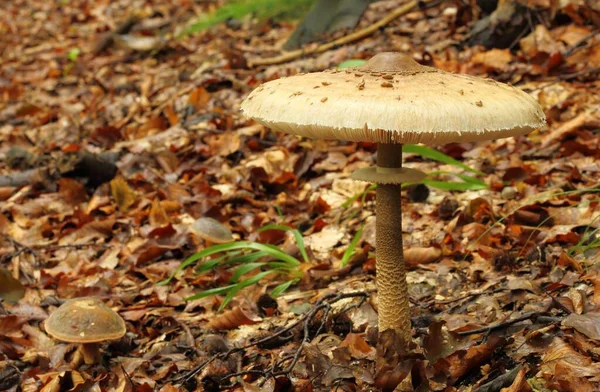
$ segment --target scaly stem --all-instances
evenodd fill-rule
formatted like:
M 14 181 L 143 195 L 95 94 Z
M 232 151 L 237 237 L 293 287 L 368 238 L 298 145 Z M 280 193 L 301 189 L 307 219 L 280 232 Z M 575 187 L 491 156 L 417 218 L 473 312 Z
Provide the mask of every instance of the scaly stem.
M 378 184 L 376 194 L 376 264 L 378 299 L 379 323 L 379 332 L 393 328 L 407 344 L 411 338 L 411 326 L 406 273 L 403 256 L 401 215 L 401 184 Z M 401 145 L 379 143 L 377 151 L 377 167 L 398 168 L 402 166 L 402 160 Z

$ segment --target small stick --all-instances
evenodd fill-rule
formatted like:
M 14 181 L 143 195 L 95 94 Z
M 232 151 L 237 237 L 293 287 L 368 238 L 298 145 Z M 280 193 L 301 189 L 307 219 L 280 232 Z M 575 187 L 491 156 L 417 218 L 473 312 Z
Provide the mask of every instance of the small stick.
M 294 355 L 292 363 L 284 372 L 275 372 L 274 368 L 277 364 L 273 365 L 270 370 L 264 371 L 264 374 L 272 376 L 288 373 L 292 370 L 299 358 L 304 344 L 309 340 L 309 325 L 310 321 L 320 310 L 325 309 L 324 320 L 332 304 L 343 299 L 359 297 L 364 300 L 369 294 L 365 292 L 351 292 L 349 293 L 330 293 L 325 295 L 316 302 L 314 308 L 299 319 L 288 326 L 271 335 L 240 347 L 231 349 L 224 353 L 219 353 L 208 359 L 183 375 L 172 380 L 174 382 L 181 382 L 184 384 L 201 372 L 204 368 L 217 359 L 223 359 L 228 357 L 233 354 L 243 351 L 254 346 L 260 345 L 265 343 L 288 332 L 300 324 L 304 322 L 304 335 L 299 348 Z M 223 377 L 224 379 L 232 376 L 230 375 Z M 317 332 L 321 331 L 322 324 Z
M 465 336 L 482 333 L 489 333 L 512 325 L 525 320 L 534 319 L 542 315 L 546 315 L 548 312 L 529 312 L 515 318 L 486 327 L 484 327 L 467 331 L 462 331 L 458 332 L 458 335 Z
M 250 67 L 258 66 L 279 64 L 291 61 L 306 55 L 321 53 L 338 46 L 346 44 L 359 40 L 368 36 L 385 26 L 398 17 L 407 13 L 418 6 L 418 0 L 413 0 L 397 8 L 379 21 L 365 28 L 348 35 L 327 43 L 325 43 L 314 48 L 307 48 L 291 51 L 281 55 L 264 59 L 249 60 Z

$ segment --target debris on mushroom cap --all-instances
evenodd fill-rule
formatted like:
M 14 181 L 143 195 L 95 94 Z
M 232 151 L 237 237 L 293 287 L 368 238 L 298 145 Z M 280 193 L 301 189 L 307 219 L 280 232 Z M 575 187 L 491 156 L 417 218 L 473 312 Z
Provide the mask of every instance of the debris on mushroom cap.
M 517 88 L 491 80 L 466 75 L 454 74 L 421 65 L 408 56 L 398 53 L 382 53 L 373 57 L 363 66 L 344 72 L 326 71 L 288 77 L 266 83 L 252 92 L 242 104 L 243 113 L 264 125 L 279 131 L 319 139 L 332 139 L 386 143 L 412 143 L 441 144 L 458 141 L 471 141 L 500 138 L 524 134 L 546 123 L 544 113 L 535 99 Z M 327 96 L 327 105 L 316 105 Z M 315 89 L 314 85 L 325 85 L 327 89 Z
M 126 332 L 126 328 L 124 320 L 119 315 L 97 298 L 87 297 L 70 299 L 64 303 L 49 316 L 45 323 L 46 332 L 54 338 L 63 341 L 73 343 L 93 343 L 118 339 L 122 337 Z
M 207 217 L 201 217 L 192 224 L 192 228 L 197 235 L 206 240 L 216 243 L 222 243 L 229 242 L 233 240 L 233 238 L 231 230 L 220 222 L 214 219 Z

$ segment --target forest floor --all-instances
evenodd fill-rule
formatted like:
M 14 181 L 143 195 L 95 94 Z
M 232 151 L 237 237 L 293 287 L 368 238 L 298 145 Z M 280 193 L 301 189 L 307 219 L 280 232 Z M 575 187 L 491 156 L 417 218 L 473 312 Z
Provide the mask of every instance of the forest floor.
M 417 391 L 600 391 L 600 194 L 600 34 L 600 9 L 590 1 L 525 1 L 495 33 L 474 2 L 423 3 L 368 36 L 330 50 L 278 64 L 253 67 L 257 60 L 278 56 L 295 23 L 245 19 L 230 21 L 201 33 L 173 39 L 173 33 L 206 8 L 200 3 L 187 0 L 84 1 L 15 0 L 3 3 L 0 13 L 0 304 L 0 391 L 150 391 L 154 390 L 319 391 L 410 390 L 407 373 Z M 419 186 L 403 193 L 403 229 L 407 257 L 414 340 L 412 351 L 396 355 L 386 334 L 377 338 L 374 247 L 374 191 L 348 177 L 353 170 L 374 164 L 372 144 L 307 140 L 271 131 L 240 115 L 240 101 L 260 83 L 283 76 L 332 68 L 349 59 L 366 59 L 381 51 L 404 51 L 425 65 L 509 82 L 540 100 L 549 124 L 523 138 L 441 146 L 442 152 L 477 170 L 488 188 L 459 192 Z M 296 227 L 303 235 L 308 257 L 299 269 L 302 277 L 273 301 L 265 294 L 286 279 L 275 273 L 244 289 L 219 313 L 223 295 L 184 300 L 198 292 L 228 284 L 233 272 L 225 267 L 198 274 L 190 267 L 165 285 L 159 285 L 189 256 L 208 245 L 190 229 L 196 218 L 213 217 L 231 229 L 236 239 L 273 244 L 300 259 L 293 232 L 260 229 L 269 223 Z M 44 319 L 65 300 L 84 296 L 99 297 L 126 320 L 127 333 L 124 338 L 101 345 L 101 361 L 84 364 L 76 345 L 58 342 L 45 333 Z M 464 173 L 460 168 L 405 153 L 405 165 L 430 172 Z M 356 29 L 368 27 L 398 7 L 398 1 L 378 1 L 369 7 Z M 362 235 L 347 265 L 341 265 L 344 253 L 362 226 Z M 506 47 L 487 49 L 476 42 Z M 485 28 L 475 37 L 476 23 Z M 441 181 L 457 181 L 449 173 Z

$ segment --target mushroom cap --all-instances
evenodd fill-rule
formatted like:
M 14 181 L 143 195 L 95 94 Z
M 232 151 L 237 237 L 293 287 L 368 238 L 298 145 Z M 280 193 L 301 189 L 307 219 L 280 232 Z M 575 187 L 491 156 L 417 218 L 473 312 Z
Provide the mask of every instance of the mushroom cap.
M 65 302 L 50 315 L 45 322 L 45 328 L 47 333 L 57 340 L 73 343 L 93 343 L 118 339 L 122 337 L 126 332 L 126 328 L 124 320 L 119 315 L 97 298 L 88 297 L 70 299 Z
M 297 75 L 268 82 L 255 89 L 241 105 L 244 114 L 266 126 L 282 132 L 318 139 L 332 139 L 386 143 L 413 143 L 438 144 L 493 139 L 525 134 L 545 123 L 545 115 L 535 99 L 519 89 L 493 80 L 451 73 L 420 65 L 410 57 L 399 53 L 380 53 L 360 67 Z
M 232 241 L 233 239 L 232 233 L 230 229 L 220 222 L 212 218 L 206 217 L 201 217 L 192 224 L 192 228 L 195 233 L 202 238 L 208 241 L 215 243 L 224 243 Z

